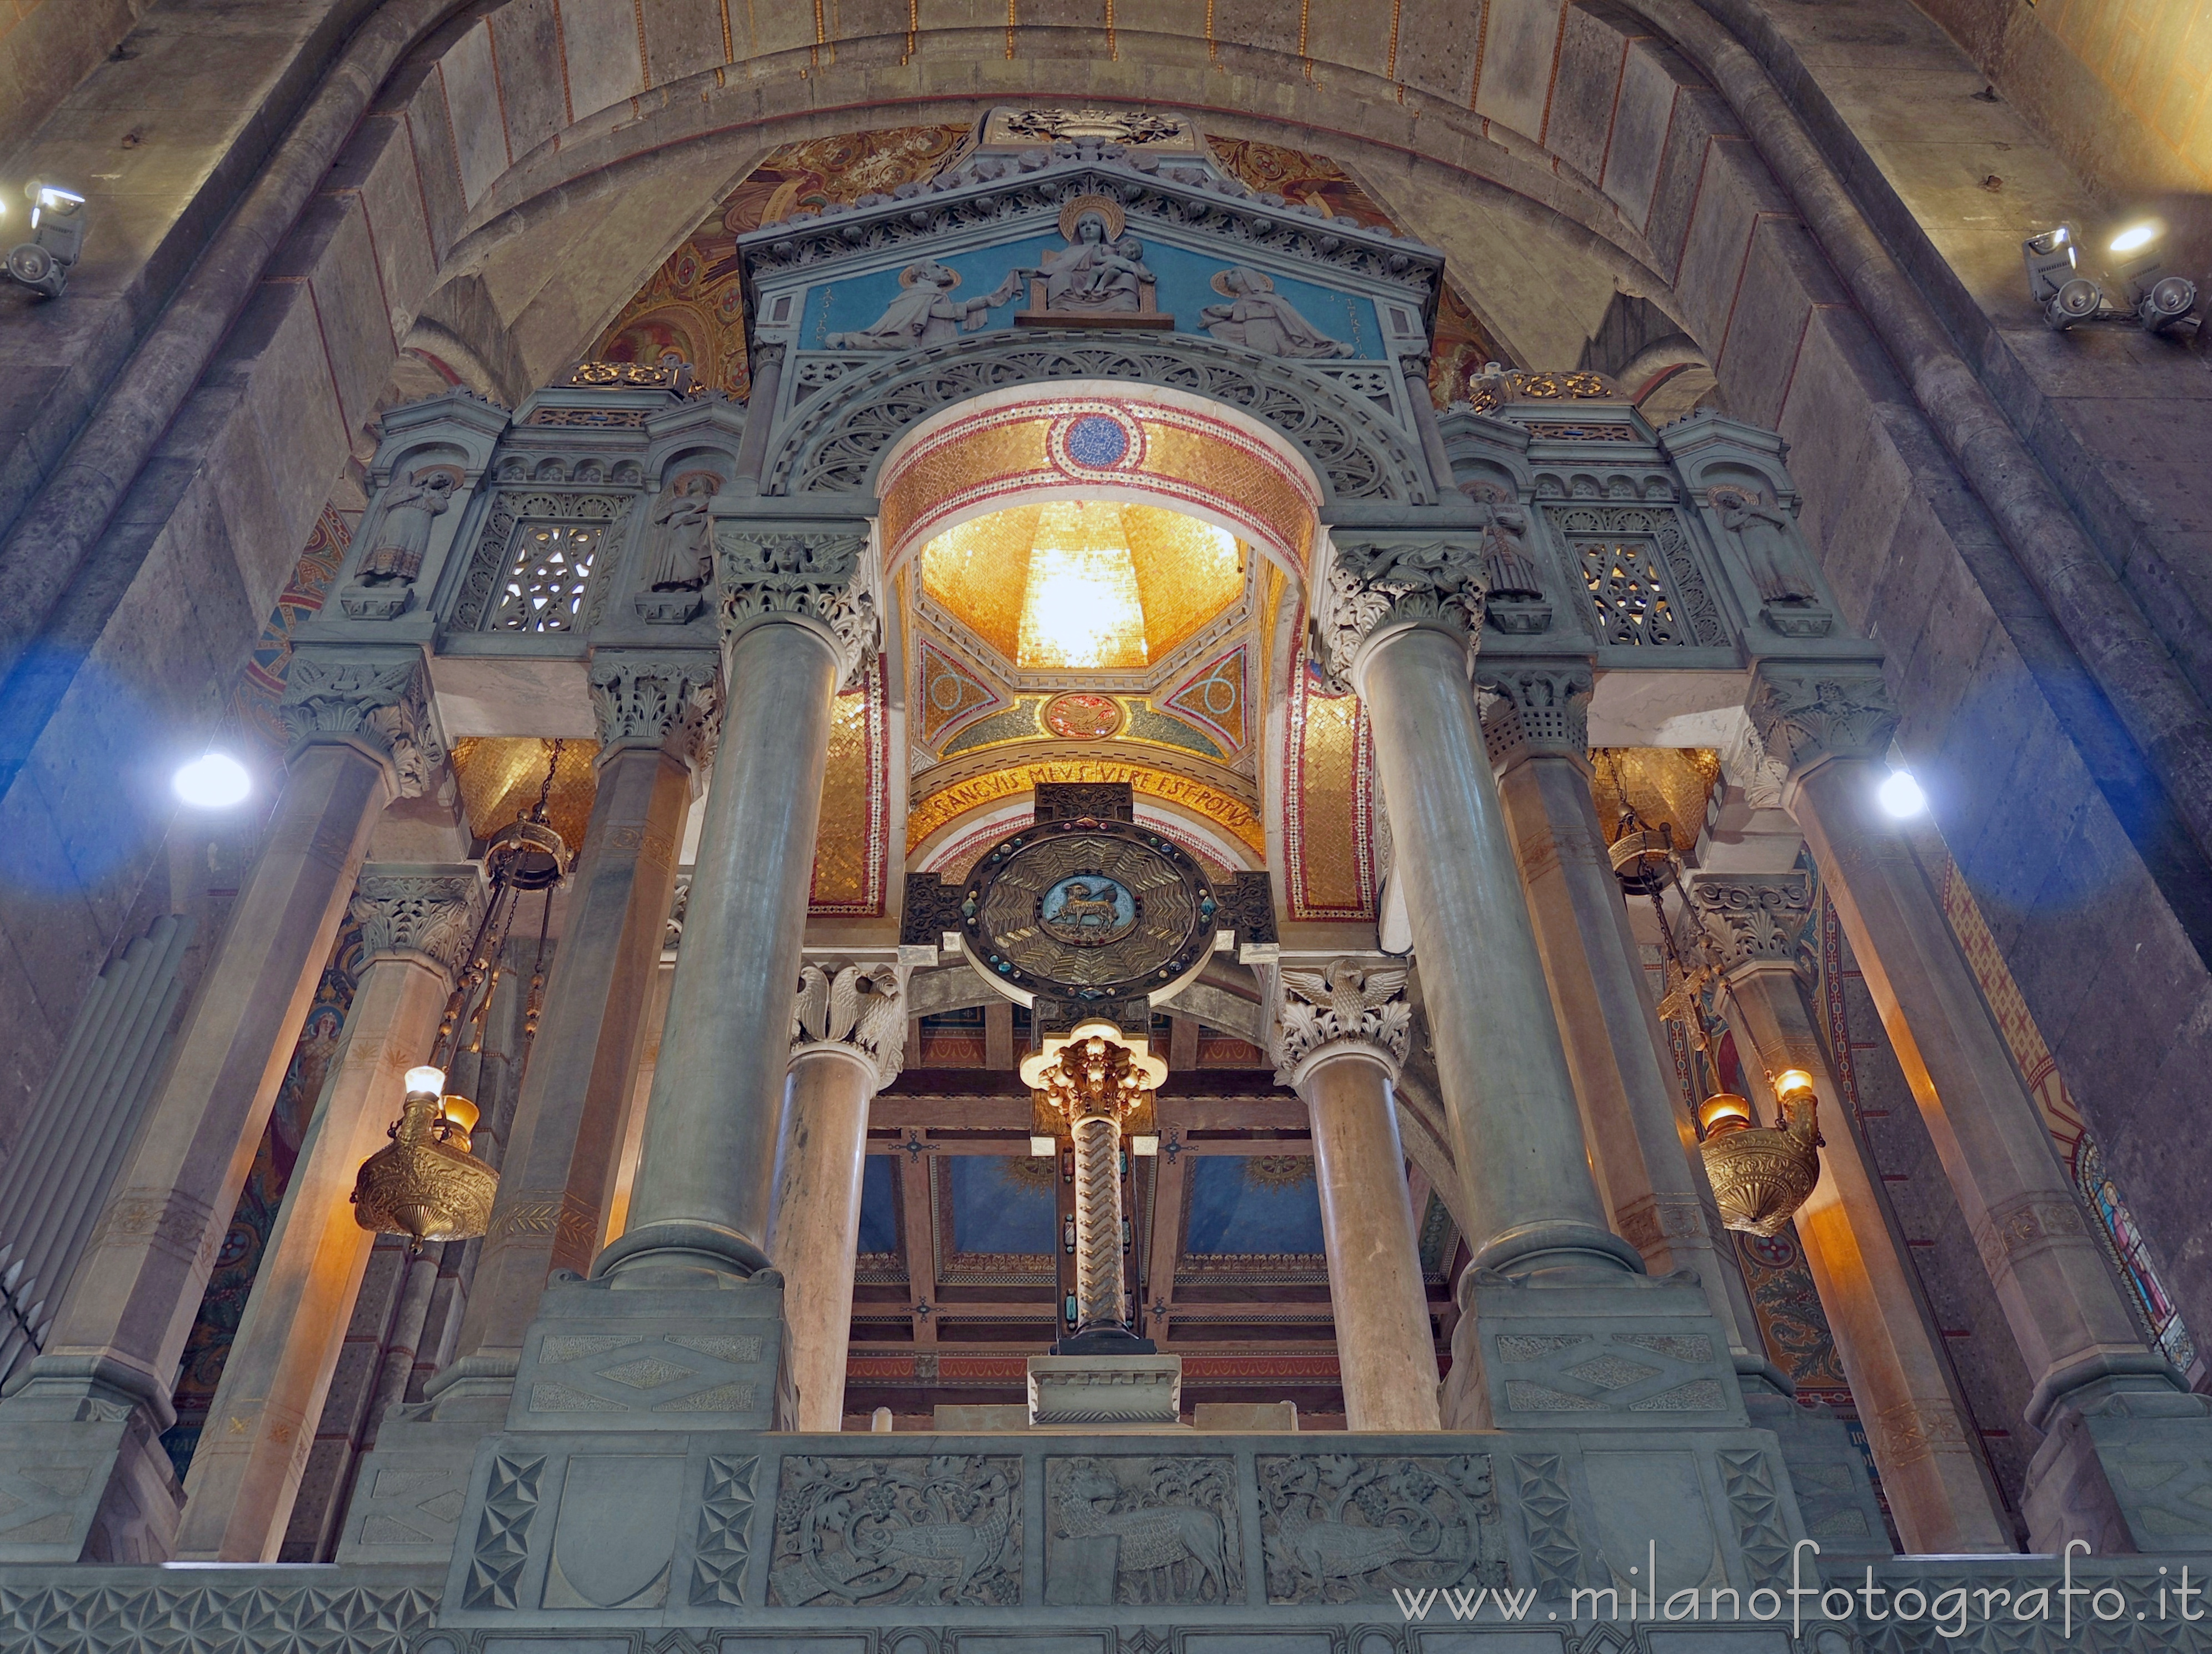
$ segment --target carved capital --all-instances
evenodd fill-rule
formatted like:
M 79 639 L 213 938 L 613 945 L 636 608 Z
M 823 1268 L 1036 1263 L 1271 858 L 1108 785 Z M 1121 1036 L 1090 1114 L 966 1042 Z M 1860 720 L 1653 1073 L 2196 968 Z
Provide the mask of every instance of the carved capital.
M 349 911 L 362 927 L 364 952 L 370 958 L 386 954 L 417 953 L 433 959 L 450 977 L 456 977 L 467 963 L 467 952 L 484 911 L 487 894 L 483 878 L 474 867 L 401 867 L 387 863 L 363 868 Z
M 2065 1193 L 2030 1193 L 1989 1207 L 1976 1230 L 1976 1243 L 1985 1268 L 1993 1277 L 2002 1276 L 2030 1254 L 2057 1245 L 2091 1245 L 2087 1220 L 2078 1201 Z
M 419 649 L 324 648 L 295 651 L 289 664 L 284 696 L 278 709 L 295 750 L 318 742 L 348 742 L 362 745 L 392 763 L 402 797 L 422 796 L 447 754 L 437 727 L 424 660 Z
M 1293 1084 L 1323 1058 L 1356 1049 L 1375 1055 L 1395 1076 L 1407 1058 L 1410 1044 L 1412 1005 L 1405 990 L 1410 970 L 1401 965 L 1348 958 L 1334 960 L 1321 970 L 1284 968 L 1279 972 L 1282 992 L 1275 1033 L 1278 1084 Z
M 675 882 L 671 909 L 666 920 L 662 946 L 664 952 L 673 952 L 680 950 L 693 879 L 692 873 L 685 872 L 678 874 Z
M 754 520 L 716 522 L 717 566 L 724 637 L 733 639 L 754 625 L 781 619 L 811 622 L 827 632 L 838 654 L 842 684 L 849 688 L 880 642 L 880 619 L 872 556 L 865 527 L 854 520 L 787 523 Z
M 1480 535 L 1390 534 L 1343 529 L 1334 537 L 1314 603 L 1311 655 L 1339 692 L 1352 686 L 1355 662 L 1369 641 L 1381 631 L 1413 624 L 1444 629 L 1473 647 L 1483 623 L 1487 588 Z
M 603 757 L 623 745 L 660 747 L 696 764 L 709 756 L 719 726 L 721 702 L 717 657 L 701 651 L 657 653 L 623 651 L 594 654 L 590 668 L 589 685 Z
M 1800 938 L 1813 911 L 1809 881 L 1804 873 L 1740 874 L 1697 873 L 1687 890 L 1692 912 L 1719 948 L 1727 968 L 1758 963 L 1794 964 Z
M 794 1058 L 808 1051 L 831 1049 L 860 1058 L 874 1070 L 878 1088 L 890 1085 L 901 1069 L 907 1025 L 903 973 L 890 964 L 803 964 L 794 999 L 790 1046 Z
M 1502 767 L 1523 756 L 1559 756 L 1586 760 L 1589 750 L 1587 712 L 1595 682 L 1591 666 L 1584 660 L 1486 666 L 1480 673 L 1480 688 L 1488 692 L 1482 721 L 1492 765 Z
M 1829 757 L 1880 759 L 1886 754 L 1896 727 L 1897 712 L 1878 666 L 1867 663 L 1807 666 L 1765 662 L 1759 667 L 1746 708 L 1767 757 L 1796 775 Z

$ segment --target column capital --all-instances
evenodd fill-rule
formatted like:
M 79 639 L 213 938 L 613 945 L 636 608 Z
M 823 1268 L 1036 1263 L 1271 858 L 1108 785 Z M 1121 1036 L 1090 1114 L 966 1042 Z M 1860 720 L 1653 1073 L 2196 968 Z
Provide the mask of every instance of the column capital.
M 1780 964 L 1795 967 L 1800 939 L 1814 912 L 1810 879 L 1805 873 L 1736 873 L 1697 871 L 1691 875 L 1686 891 L 1691 913 L 1720 949 L 1725 970 L 1732 975 L 1747 967 Z
M 869 1070 L 874 1090 L 890 1085 L 901 1070 L 907 1026 L 903 970 L 888 963 L 807 962 L 801 966 L 790 1025 L 792 1060 L 818 1051 L 857 1061 Z
M 364 952 L 372 961 L 379 957 L 415 955 L 429 958 L 451 982 L 467 964 L 467 952 L 485 910 L 488 894 L 481 869 L 472 863 L 434 864 L 380 863 L 364 866 L 349 906 L 350 915 L 362 927 Z
M 719 654 L 702 650 L 660 651 L 602 650 L 593 652 L 589 671 L 589 685 L 603 761 L 617 751 L 635 746 L 660 749 L 696 768 L 711 754 L 722 710 Z
M 1417 626 L 1443 630 L 1473 651 L 1483 623 L 1486 590 L 1480 534 L 1443 530 L 1388 532 L 1345 527 L 1333 531 L 1314 599 L 1312 657 L 1337 689 L 1354 688 L 1373 646 L 1388 635 Z
M 1756 669 L 1746 709 L 1757 736 L 1771 762 L 1786 766 L 1793 780 L 1829 758 L 1881 759 L 1887 752 L 1898 721 L 1898 711 L 1887 687 L 1880 663 L 1870 661 L 1820 663 L 1762 661 Z
M 352 745 L 391 767 L 399 797 L 424 794 L 447 753 L 439 730 L 424 658 L 420 648 L 322 645 L 295 651 L 289 666 L 285 691 L 278 708 L 295 753 L 311 744 Z
M 718 519 L 715 526 L 721 627 L 725 640 L 734 640 L 756 624 L 792 621 L 814 627 L 832 648 L 839 664 L 841 685 L 850 687 L 880 643 L 881 628 L 874 555 L 866 523 L 860 519 Z
M 1296 1085 L 1320 1064 L 1343 1056 L 1359 1056 L 1377 1062 L 1395 1079 L 1410 1048 L 1412 1006 L 1406 990 L 1410 968 L 1388 960 L 1342 958 L 1318 970 L 1286 967 L 1279 971 L 1283 991 L 1276 1031 L 1277 1083 Z
M 1588 709 L 1595 683 L 1591 663 L 1582 659 L 1486 663 L 1478 672 L 1478 686 L 1486 693 L 1482 710 L 1485 738 L 1492 767 L 1503 769 L 1525 757 L 1561 757 L 1588 763 Z

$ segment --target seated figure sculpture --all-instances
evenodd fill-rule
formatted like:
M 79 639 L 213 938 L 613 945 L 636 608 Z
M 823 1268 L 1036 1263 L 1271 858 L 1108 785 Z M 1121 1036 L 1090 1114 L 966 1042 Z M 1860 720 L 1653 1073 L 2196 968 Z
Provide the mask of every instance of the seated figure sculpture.
M 1153 279 L 1152 271 L 1142 263 L 1142 244 L 1128 235 L 1109 240 L 1110 227 L 1103 214 L 1088 210 L 1077 218 L 1068 247 L 1049 254 L 1039 270 L 1016 273 L 1041 276 L 1044 281 L 1045 311 L 1054 314 L 1093 313 L 1136 313 L 1142 307 L 1142 287 Z
M 1275 292 L 1272 280 L 1262 272 L 1236 265 L 1214 276 L 1212 285 L 1231 301 L 1229 304 L 1207 306 L 1200 313 L 1210 334 L 1217 339 L 1242 345 L 1264 355 L 1296 358 L 1340 358 L 1353 356 L 1355 346 L 1328 337 L 1309 323 L 1290 301 Z
M 985 325 L 989 310 L 1009 301 L 1019 289 L 1018 272 L 1010 275 L 992 295 L 960 301 L 950 296 L 963 281 L 959 273 L 931 259 L 908 265 L 898 277 L 903 290 L 868 329 L 829 334 L 825 344 L 832 350 L 895 350 L 950 342 L 963 332 L 979 331 Z

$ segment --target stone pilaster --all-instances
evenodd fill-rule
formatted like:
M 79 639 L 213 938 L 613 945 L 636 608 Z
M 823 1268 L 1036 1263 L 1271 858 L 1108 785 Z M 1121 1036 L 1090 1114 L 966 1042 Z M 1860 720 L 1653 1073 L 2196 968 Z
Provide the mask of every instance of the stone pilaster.
M 1824 1142 L 1820 1180 L 1795 1222 L 1903 1542 L 1914 1553 L 1948 1554 L 2009 1550 L 2011 1532 L 1998 1511 L 1946 1377 L 1945 1361 L 1912 1287 L 1910 1269 L 1883 1210 L 1878 1184 L 1814 1023 L 1799 964 L 1799 941 L 1814 906 L 1803 873 L 1747 874 L 1700 872 L 1692 875 L 1686 892 L 1691 910 L 1725 962 L 1727 988 L 1740 1014 L 1741 1053 L 1770 1076 L 1793 1067 L 1810 1073 L 1821 1105 Z
M 1665 1048 L 1589 787 L 1587 713 L 1594 678 L 1588 660 L 1557 659 L 1482 664 L 1478 678 L 1486 695 L 1485 730 L 1553 1006 L 1559 1022 L 1589 1149 L 1616 1231 L 1637 1248 L 1652 1275 L 1693 1270 L 1726 1336 L 1738 1371 L 1781 1388 L 1762 1352 L 1747 1291 L 1724 1243 L 1662 1053 Z
M 361 1163 L 382 1146 L 402 1093 L 404 1070 L 429 1060 L 442 1012 L 483 912 L 487 892 L 475 866 L 418 867 L 384 864 L 365 867 L 351 903 L 368 957 L 210 1411 L 210 1422 L 193 1457 L 175 1550 L 184 1560 L 258 1562 L 276 1560 L 374 1237 L 355 1221 L 348 1195 Z
M 2212 1411 L 2144 1341 L 2053 1151 L 2039 1104 L 2027 1088 L 1901 827 L 1875 800 L 1895 712 L 1875 669 L 1761 664 L 1747 708 L 1771 759 L 1790 765 L 1784 800 L 1803 830 L 1965 1217 L 1981 1239 L 1983 1260 L 2034 1388 L 2026 1409 L 2028 1422 L 2049 1433 L 2031 1464 L 2024 1506 L 2034 1548 L 2053 1551 L 2076 1536 L 2109 1550 L 2200 1548 L 2212 1540 L 2212 1516 L 2177 1523 L 2169 1508 L 2144 1522 L 2148 1483 L 2121 1470 L 2183 1450 L 2212 1456 Z
M 604 1241 L 632 1087 L 645 1037 L 647 1009 L 664 937 L 688 810 L 719 713 L 718 661 L 710 651 L 605 651 L 594 654 L 588 676 L 601 746 L 592 812 L 568 889 L 567 924 L 548 979 L 540 1025 L 501 1164 L 501 1181 L 453 1361 L 432 1383 L 441 1416 L 501 1412 L 523 1335 L 551 1270 L 584 1271 Z
M 1317 970 L 1285 966 L 1279 975 L 1282 993 L 1276 1031 L 1277 1080 L 1295 1086 L 1309 1107 L 1347 1426 L 1351 1430 L 1434 1430 L 1441 1427 L 1436 1353 L 1392 1088 L 1410 1045 L 1412 1007 L 1406 994 L 1408 970 L 1389 961 L 1339 958 Z
M 443 749 L 430 707 L 427 671 L 419 650 L 329 647 L 297 653 L 282 711 L 295 742 L 265 843 L 202 981 L 138 1136 L 40 1358 L 0 1411 L 0 1480 L 48 1492 L 13 1504 L 0 1518 L 0 1562 L 166 1557 L 174 1537 L 179 1497 L 157 1436 L 173 1420 L 168 1393 L 208 1278 L 353 888 L 378 814 L 397 794 L 425 786 Z M 43 1481 L 28 1474 L 41 1466 L 68 1468 Z
M 786 1279 L 787 1359 L 799 1392 L 798 1428 L 830 1432 L 840 1430 L 857 1254 L 857 1234 L 868 1110 L 874 1092 L 896 1078 L 908 1032 L 902 972 L 890 963 L 810 962 L 802 966 L 793 1011 L 789 1094 L 778 1159 L 781 1173 L 769 1255 Z

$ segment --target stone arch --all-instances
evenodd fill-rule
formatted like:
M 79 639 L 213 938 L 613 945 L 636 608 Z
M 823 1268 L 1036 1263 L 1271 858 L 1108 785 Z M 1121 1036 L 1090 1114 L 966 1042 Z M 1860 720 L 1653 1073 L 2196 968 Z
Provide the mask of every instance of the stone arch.
M 768 492 L 793 494 L 860 493 L 871 490 L 884 455 L 908 429 L 960 402 L 988 392 L 1074 380 L 1118 380 L 1178 391 L 1224 405 L 1281 433 L 1307 458 L 1330 501 L 1428 504 L 1434 501 L 1418 451 L 1354 397 L 1331 383 L 1324 374 L 1212 340 L 1179 336 L 1130 343 L 996 331 L 904 355 L 834 381 L 812 398 L 767 467 Z

